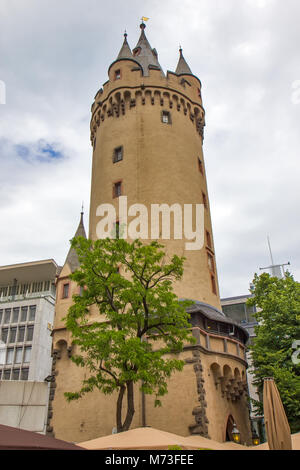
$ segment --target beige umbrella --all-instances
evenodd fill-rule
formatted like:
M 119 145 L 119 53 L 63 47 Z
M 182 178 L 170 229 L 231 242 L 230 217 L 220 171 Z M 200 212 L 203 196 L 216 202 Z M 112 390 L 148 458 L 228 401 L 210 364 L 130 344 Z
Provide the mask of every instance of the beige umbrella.
M 300 450 L 300 433 L 296 433 L 298 434 L 294 434 L 291 436 L 292 442 L 292 449 L 295 450 Z M 269 450 L 269 447 L 267 442 L 256 446 L 252 446 L 246 449 L 251 450 Z
M 214 450 L 233 450 L 233 445 L 236 450 L 242 450 L 244 446 L 239 446 L 232 443 L 221 443 L 199 436 L 194 436 L 184 437 L 150 427 L 142 427 L 120 433 L 102 437 L 92 440 L 80 443 L 80 447 L 91 450 L 102 450 L 106 449 L 117 450 L 123 450 L 128 449 L 132 450 L 136 449 L 145 450 L 150 449 L 155 450 L 159 450 L 163 449 L 167 450 L 171 446 L 178 446 L 185 450 L 209 449 Z
M 265 378 L 264 381 L 263 400 L 264 408 L 264 417 L 267 436 L 268 444 L 270 450 L 292 450 L 292 445 L 290 428 L 283 406 L 278 390 L 273 378 Z

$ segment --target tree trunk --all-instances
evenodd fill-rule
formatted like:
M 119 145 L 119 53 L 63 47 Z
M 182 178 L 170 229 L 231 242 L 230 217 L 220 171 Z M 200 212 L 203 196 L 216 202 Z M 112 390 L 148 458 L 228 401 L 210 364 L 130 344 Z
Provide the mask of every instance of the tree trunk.
M 117 428 L 117 433 L 121 432 L 126 431 L 130 428 L 135 411 L 134 406 L 134 391 L 133 382 L 131 381 L 125 385 L 121 386 L 117 402 L 117 410 L 116 414 Z M 124 422 L 122 425 L 122 408 L 123 400 L 126 389 L 127 386 L 127 408 L 126 417 Z
M 122 420 L 122 407 L 123 399 L 126 389 L 125 385 L 122 385 L 119 391 L 118 399 L 117 402 L 116 419 L 117 427 L 117 431 L 118 433 L 123 431 Z
M 123 426 L 123 431 L 127 431 L 129 429 L 132 422 L 135 411 L 134 406 L 134 385 L 132 381 L 131 381 L 126 384 L 127 386 L 127 412 L 125 420 Z

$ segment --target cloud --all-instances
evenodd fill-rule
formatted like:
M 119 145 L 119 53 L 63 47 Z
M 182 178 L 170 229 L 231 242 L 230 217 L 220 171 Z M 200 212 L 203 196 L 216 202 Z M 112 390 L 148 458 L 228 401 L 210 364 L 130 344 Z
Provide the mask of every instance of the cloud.
M 269 234 L 276 263 L 290 261 L 292 271 L 299 279 L 300 271 L 298 206 L 299 202 L 299 128 L 300 104 L 293 100 L 293 83 L 300 79 L 300 67 L 298 49 L 300 34 L 297 20 L 300 8 L 298 0 L 289 0 L 288 7 L 278 0 L 193 0 L 160 2 L 155 0 L 104 3 L 97 0 L 42 0 L 29 0 L 25 2 L 2 0 L 0 7 L 0 79 L 6 87 L 6 105 L 0 105 L 0 221 L 0 265 L 52 257 L 62 264 L 68 250 L 68 241 L 73 235 L 78 225 L 82 199 L 85 203 L 85 221 L 87 226 L 92 154 L 89 138 L 90 107 L 96 92 L 107 79 L 107 69 L 119 52 L 126 27 L 130 45 L 134 48 L 139 36 L 139 18 L 144 15 L 149 16 L 146 33 L 151 45 L 159 52 L 159 61 L 165 70 L 174 70 L 177 64 L 179 43 L 193 72 L 201 79 L 206 118 L 204 149 L 221 296 L 231 296 L 246 293 L 254 272 L 270 263 L 267 242 Z

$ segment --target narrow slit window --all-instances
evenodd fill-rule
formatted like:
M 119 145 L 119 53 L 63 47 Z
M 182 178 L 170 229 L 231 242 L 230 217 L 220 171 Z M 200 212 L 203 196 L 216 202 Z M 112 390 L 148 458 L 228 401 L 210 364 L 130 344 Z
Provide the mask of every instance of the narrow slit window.
M 172 123 L 171 122 L 171 115 L 169 111 L 162 111 L 162 122 L 168 124 Z
M 119 69 L 115 71 L 115 80 L 117 80 L 121 78 L 121 70 Z
M 64 284 L 63 287 L 63 291 L 62 298 L 64 299 L 69 297 L 69 284 Z
M 198 156 L 198 168 L 201 174 L 203 175 L 204 171 L 203 173 L 203 164 L 200 158 Z
M 209 253 L 207 253 L 208 261 L 208 266 L 211 272 L 215 272 L 214 263 L 214 257 Z
M 210 248 L 212 248 L 211 236 L 209 232 L 210 231 L 206 231 L 206 236 L 207 246 Z
M 216 276 L 212 275 L 211 276 L 212 292 L 216 295 L 217 295 L 216 282 L 215 277 Z
M 122 182 L 119 181 L 119 182 L 114 183 L 113 190 L 113 197 L 116 198 L 121 196 L 122 194 Z
M 121 146 L 114 149 L 113 158 L 113 163 L 116 163 L 123 160 L 123 147 Z
M 208 206 L 207 205 L 207 198 L 205 193 L 203 191 L 202 194 L 202 198 L 203 204 L 205 208 L 206 210 Z

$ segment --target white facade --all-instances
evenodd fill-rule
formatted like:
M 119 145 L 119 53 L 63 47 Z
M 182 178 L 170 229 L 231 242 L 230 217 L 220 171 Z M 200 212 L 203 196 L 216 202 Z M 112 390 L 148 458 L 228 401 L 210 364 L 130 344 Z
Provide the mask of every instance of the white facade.
M 52 339 L 51 335 L 55 311 L 55 283 L 58 267 L 53 260 L 47 260 L 29 263 L 0 267 L 0 423 L 38 432 L 46 432 L 49 386 L 45 379 L 52 375 L 52 359 L 51 355 Z
M 36 432 L 45 434 L 47 425 L 48 391 L 48 384 L 44 382 L 18 381 L 19 382 L 7 381 L 2 381 L 0 387 L 0 423 L 4 425 L 10 426 Z

